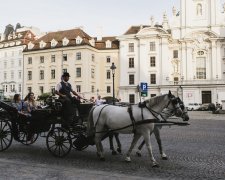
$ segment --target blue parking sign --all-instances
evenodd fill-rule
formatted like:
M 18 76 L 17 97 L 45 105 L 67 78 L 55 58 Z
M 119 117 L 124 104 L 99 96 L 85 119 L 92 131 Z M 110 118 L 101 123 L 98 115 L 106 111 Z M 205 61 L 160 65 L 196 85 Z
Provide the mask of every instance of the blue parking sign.
M 148 95 L 148 85 L 149 84 L 145 83 L 142 82 L 140 86 L 141 88 L 140 87 L 141 91 L 141 96 L 143 97 L 147 97 Z
M 147 83 L 143 83 L 142 81 L 141 86 L 141 92 L 147 92 L 148 91 L 148 87 Z

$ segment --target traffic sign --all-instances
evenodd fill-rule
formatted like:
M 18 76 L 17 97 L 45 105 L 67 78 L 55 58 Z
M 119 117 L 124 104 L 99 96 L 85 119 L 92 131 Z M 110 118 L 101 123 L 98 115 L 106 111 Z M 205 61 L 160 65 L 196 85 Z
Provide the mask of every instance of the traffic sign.
M 141 97 L 147 97 L 148 95 L 148 84 L 143 82 L 140 84 L 141 89 L 140 87 L 141 91 Z

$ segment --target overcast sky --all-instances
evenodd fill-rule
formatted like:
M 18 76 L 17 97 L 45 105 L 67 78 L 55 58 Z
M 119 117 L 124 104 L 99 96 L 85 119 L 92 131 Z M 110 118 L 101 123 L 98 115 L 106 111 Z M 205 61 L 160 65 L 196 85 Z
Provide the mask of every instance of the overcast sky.
M 0 0 L 1 7 L 0 14 L 0 32 L 2 33 L 7 24 L 11 24 L 15 26 L 18 21 L 21 25 L 38 27 L 42 31 L 47 32 L 73 28 L 83 26 L 85 31 L 90 35 L 96 36 L 99 27 L 102 27 L 102 33 L 104 36 L 111 35 L 122 35 L 131 25 L 150 24 L 150 19 L 151 15 L 154 15 L 156 21 L 161 22 L 163 13 L 165 10 L 170 18 L 172 14 L 172 7 L 174 6 L 180 9 L 179 0 L 34 0 L 10 0 L 6 1 Z

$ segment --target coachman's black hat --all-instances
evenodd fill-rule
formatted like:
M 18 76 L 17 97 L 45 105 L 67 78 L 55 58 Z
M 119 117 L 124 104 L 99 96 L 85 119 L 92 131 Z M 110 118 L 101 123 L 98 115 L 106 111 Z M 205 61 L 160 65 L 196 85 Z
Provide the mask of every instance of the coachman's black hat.
M 65 77 L 70 77 L 70 74 L 68 72 L 64 72 L 62 76 Z

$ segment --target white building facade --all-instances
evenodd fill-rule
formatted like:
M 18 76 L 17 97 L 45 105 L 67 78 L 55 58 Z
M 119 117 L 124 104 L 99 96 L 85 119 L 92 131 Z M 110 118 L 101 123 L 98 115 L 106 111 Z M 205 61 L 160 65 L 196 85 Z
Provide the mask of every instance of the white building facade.
M 21 28 L 20 24 L 15 31 L 12 25 L 7 25 L 6 28 L 5 32 L 0 36 L 0 90 L 3 91 L 3 96 L 6 98 L 12 98 L 16 92 L 17 93 L 21 94 L 22 93 L 23 83 L 23 51 L 26 46 L 27 43 L 34 40 L 35 36 L 28 28 L 26 30 Z
M 149 25 L 145 26 L 133 26 L 123 35 L 118 37 L 120 44 L 120 83 L 119 87 L 121 100 L 134 103 L 139 101 L 139 94 L 137 91 L 137 85 L 141 82 L 148 82 L 148 97 L 166 93 L 170 90 L 176 95 L 178 95 L 184 100 L 185 104 L 190 103 L 211 103 L 220 102 L 225 99 L 225 13 L 219 0 L 180 0 L 180 12 L 173 8 L 173 16 L 170 22 L 164 13 L 162 25 L 155 25 L 153 16 Z

